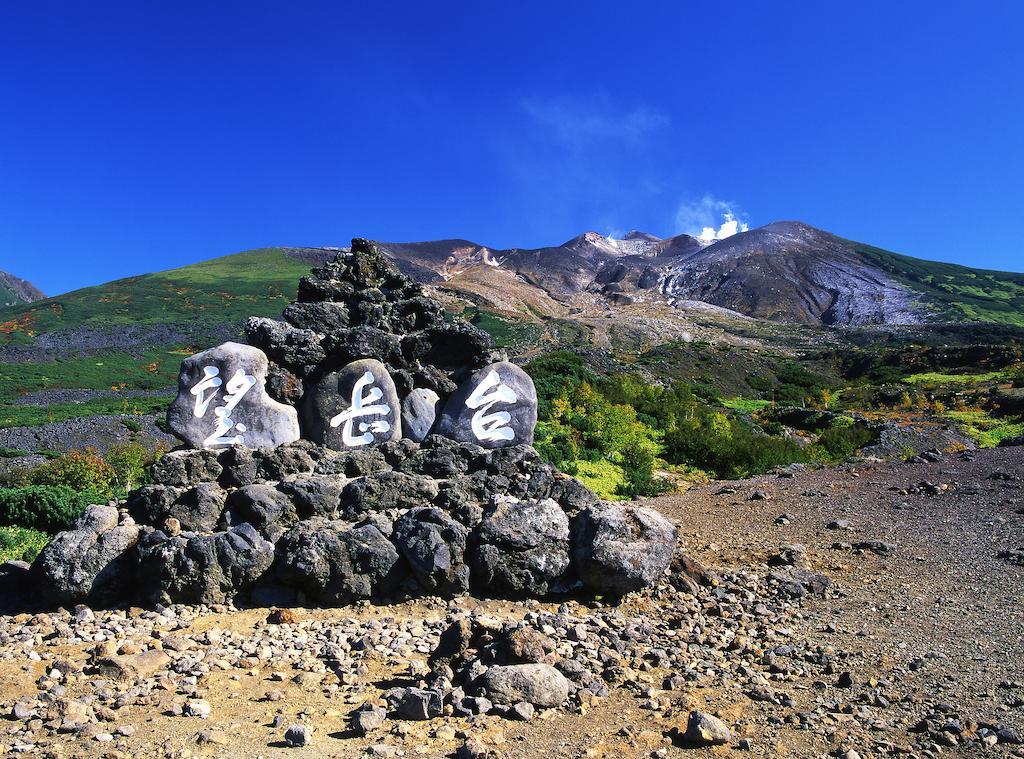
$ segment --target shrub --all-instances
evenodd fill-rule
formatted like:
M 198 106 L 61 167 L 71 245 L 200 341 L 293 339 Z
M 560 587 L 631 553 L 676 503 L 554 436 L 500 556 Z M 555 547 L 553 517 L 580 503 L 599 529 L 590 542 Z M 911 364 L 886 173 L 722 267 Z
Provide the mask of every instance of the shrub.
M 719 413 L 702 416 L 669 430 L 665 435 L 665 458 L 672 463 L 692 465 L 723 478 L 732 479 L 742 478 L 764 473 L 776 467 L 807 460 L 807 456 L 799 446 L 791 440 L 755 433 L 735 419 L 731 420 Z
M 113 483 L 118 495 L 122 495 L 144 483 L 147 477 L 147 468 L 154 458 L 150 451 L 138 443 L 128 443 L 111 446 L 103 460 L 110 468 L 113 473 Z
M 104 501 L 113 496 L 117 481 L 117 474 L 112 466 L 90 449 L 84 452 L 72 451 L 63 454 L 58 458 L 33 470 L 30 476 L 33 485 L 69 486 L 79 491 L 97 493 Z
M 44 532 L 18 527 L 0 527 L 0 562 L 14 560 L 33 561 L 49 540 L 49 536 Z
M 846 426 L 838 426 L 827 429 L 822 432 L 814 446 L 814 453 L 819 453 L 819 457 L 831 460 L 841 461 L 855 454 L 860 449 L 874 441 L 875 436 L 867 426 L 859 423 Z
M 17 488 L 0 488 L 0 526 L 19 527 L 53 533 L 69 529 L 91 503 L 106 502 L 106 498 L 94 492 L 77 491 L 66 485 L 31 485 Z
M 619 494 L 627 497 L 646 496 L 655 496 L 672 489 L 671 483 L 662 478 L 654 478 L 653 473 L 655 458 L 653 453 L 647 446 L 636 445 L 622 452 L 622 465 L 624 472 L 624 483 L 616 490 Z

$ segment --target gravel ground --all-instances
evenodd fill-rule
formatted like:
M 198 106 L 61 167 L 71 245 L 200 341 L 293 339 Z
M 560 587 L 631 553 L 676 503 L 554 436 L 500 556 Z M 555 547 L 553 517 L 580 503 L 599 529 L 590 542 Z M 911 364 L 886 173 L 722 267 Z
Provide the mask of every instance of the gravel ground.
M 46 756 L 446 756 L 745 756 L 1024 756 L 1024 696 L 1020 593 L 1024 543 L 1021 486 L 1022 447 L 949 456 L 918 464 L 882 463 L 709 485 L 648 502 L 679 523 L 683 552 L 663 584 L 612 606 L 595 599 L 558 604 L 471 599 L 401 601 L 328 610 L 268 610 L 178 606 L 164 610 L 76 611 L 0 616 L 0 709 L 10 717 L 0 732 L 0 749 Z M 425 720 L 399 719 L 383 698 L 393 686 L 437 687 L 452 701 L 452 685 L 427 659 L 453 621 L 489 631 L 520 626 L 539 640 L 537 655 L 571 679 L 570 697 L 561 708 L 504 710 L 459 718 L 448 703 L 443 716 Z M 720 717 L 730 731 L 723 745 L 711 746 L 686 729 L 695 711 Z M 364 702 L 382 707 L 388 716 L 363 734 L 349 729 L 352 712 Z M 289 748 L 285 733 L 309 742 Z

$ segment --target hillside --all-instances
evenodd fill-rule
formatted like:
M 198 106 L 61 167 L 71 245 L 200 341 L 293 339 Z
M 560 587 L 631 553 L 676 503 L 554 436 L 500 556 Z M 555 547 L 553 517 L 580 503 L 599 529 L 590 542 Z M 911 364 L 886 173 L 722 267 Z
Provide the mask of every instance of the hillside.
M 31 283 L 4 271 L 0 271 L 0 307 L 9 306 L 36 301 L 45 298 L 45 294 Z
M 586 354 L 595 365 L 612 371 L 617 362 L 633 363 L 651 377 L 685 379 L 724 397 L 750 393 L 749 378 L 774 378 L 791 356 L 842 355 L 851 345 L 859 356 L 883 336 L 870 330 L 887 326 L 886 344 L 931 344 L 936 322 L 947 322 L 940 340 L 947 344 L 978 344 L 964 326 L 973 322 L 1017 329 L 1024 325 L 1024 275 L 991 272 L 909 258 L 835 236 L 796 222 L 781 222 L 707 245 L 685 234 L 665 239 L 637 231 L 615 240 L 590 231 L 552 248 L 497 250 L 465 239 L 381 244 L 403 270 L 431 286 L 454 311 L 462 310 L 520 357 L 560 347 Z M 341 248 L 268 248 L 243 252 L 171 270 L 135 276 L 41 300 L 0 308 L 0 427 L 28 426 L 99 414 L 146 413 L 160 409 L 183 355 L 239 336 L 244 319 L 251 315 L 279 316 L 309 268 L 337 255 Z M 986 347 L 1019 340 L 1017 334 L 985 339 Z M 830 358 L 821 371 L 836 373 L 838 364 Z M 858 357 L 858 365 L 874 366 L 873 356 Z M 924 369 L 941 368 L 938 359 Z
M 293 296 L 298 278 L 307 273 L 316 257 L 303 256 L 305 249 L 266 248 L 230 255 L 167 271 L 130 277 L 17 306 L 0 309 L 0 332 L 9 344 L 31 344 L 36 337 L 57 331 L 82 329 L 107 330 L 139 326 L 180 325 L 184 328 L 194 328 L 197 319 L 208 325 L 238 323 L 249 315 L 276 315 Z

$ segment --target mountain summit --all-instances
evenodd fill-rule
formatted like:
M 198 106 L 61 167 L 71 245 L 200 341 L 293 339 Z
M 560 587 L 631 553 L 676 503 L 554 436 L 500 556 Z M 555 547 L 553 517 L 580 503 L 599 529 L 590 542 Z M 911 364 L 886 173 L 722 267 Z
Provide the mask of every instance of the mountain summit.
M 27 281 L 4 271 L 0 271 L 0 306 L 11 306 L 23 303 L 29 303 L 46 298 L 45 294 L 34 285 Z

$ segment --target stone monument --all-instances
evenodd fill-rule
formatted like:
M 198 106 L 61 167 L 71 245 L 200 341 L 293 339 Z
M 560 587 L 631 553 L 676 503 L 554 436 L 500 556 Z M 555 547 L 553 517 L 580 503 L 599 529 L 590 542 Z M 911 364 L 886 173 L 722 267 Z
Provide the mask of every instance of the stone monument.
M 356 239 L 351 250 L 299 280 L 298 299 L 284 310 L 282 321 L 254 317 L 246 323 L 247 344 L 229 342 L 185 359 L 167 423 L 184 445 L 155 462 L 151 483 L 131 493 L 123 507 L 93 506 L 73 530 L 59 535 L 43 550 L 31 569 L 41 597 L 51 604 L 182 603 L 347 604 L 360 599 L 472 593 L 516 598 L 585 593 L 620 596 L 655 582 L 668 567 L 675 545 L 675 527 L 655 511 L 632 505 L 599 502 L 586 487 L 540 460 L 532 445 L 537 417 L 537 395 L 531 378 L 494 345 L 489 335 L 466 321 L 448 319 L 437 301 L 390 263 L 372 242 Z

